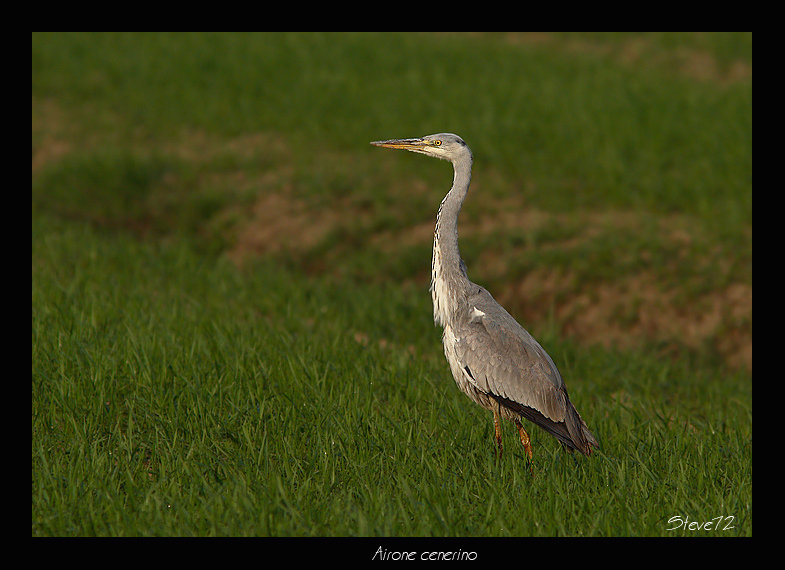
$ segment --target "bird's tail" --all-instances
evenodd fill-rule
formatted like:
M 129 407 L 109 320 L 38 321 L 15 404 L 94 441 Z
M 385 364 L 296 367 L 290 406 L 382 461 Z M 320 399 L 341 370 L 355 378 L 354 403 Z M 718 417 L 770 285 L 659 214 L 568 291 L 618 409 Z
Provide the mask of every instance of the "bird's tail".
M 565 420 L 566 427 L 575 449 L 586 455 L 591 455 L 592 448 L 599 448 L 599 444 L 593 434 L 592 434 L 576 409 L 568 399 L 567 401 L 567 414 Z

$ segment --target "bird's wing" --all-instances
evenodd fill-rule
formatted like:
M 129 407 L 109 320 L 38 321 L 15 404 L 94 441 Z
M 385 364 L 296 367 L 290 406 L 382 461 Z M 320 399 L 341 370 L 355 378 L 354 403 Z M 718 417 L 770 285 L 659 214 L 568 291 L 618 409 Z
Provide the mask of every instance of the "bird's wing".
M 504 310 L 483 287 L 476 286 L 476 293 L 469 297 L 469 318 L 456 332 L 456 353 L 460 366 L 469 376 L 473 384 L 484 393 L 509 400 L 535 410 L 554 422 L 561 422 L 565 420 L 568 399 L 563 381 L 554 363 L 539 343 Z

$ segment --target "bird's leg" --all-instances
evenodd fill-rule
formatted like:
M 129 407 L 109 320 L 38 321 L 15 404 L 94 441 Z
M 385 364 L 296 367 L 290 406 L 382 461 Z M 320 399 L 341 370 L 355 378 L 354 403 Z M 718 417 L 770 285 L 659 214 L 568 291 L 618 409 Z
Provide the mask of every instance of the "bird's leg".
M 502 454 L 503 450 L 502 441 L 501 430 L 498 411 L 494 408 L 493 413 L 494 417 L 495 437 L 497 445 L 497 457 L 500 458 Z
M 530 460 L 532 460 L 533 454 L 530 437 L 524 428 L 520 420 L 515 420 L 516 427 L 518 428 L 520 439 Z

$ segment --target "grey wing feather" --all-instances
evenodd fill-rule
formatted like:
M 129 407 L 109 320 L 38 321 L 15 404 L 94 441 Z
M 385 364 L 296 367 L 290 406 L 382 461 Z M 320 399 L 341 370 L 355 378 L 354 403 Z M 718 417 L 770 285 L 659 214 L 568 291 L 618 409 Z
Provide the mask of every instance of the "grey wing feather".
M 578 450 L 585 454 L 591 454 L 591 447 L 598 447 L 598 443 L 570 401 L 561 375 L 549 355 L 529 333 L 482 287 L 472 284 L 475 293 L 469 296 L 469 318 L 456 332 L 456 355 L 459 367 L 467 373 L 470 381 L 478 390 L 492 397 L 501 404 L 535 423 L 553 435 L 569 448 Z
M 489 395 L 501 397 L 534 409 L 555 422 L 564 422 L 567 409 L 564 383 L 554 363 L 539 343 L 504 310 L 483 287 L 476 286 L 477 293 L 469 297 L 469 310 L 473 311 L 471 319 L 458 331 L 456 351 L 462 367 L 467 365 L 471 371 L 475 385 Z

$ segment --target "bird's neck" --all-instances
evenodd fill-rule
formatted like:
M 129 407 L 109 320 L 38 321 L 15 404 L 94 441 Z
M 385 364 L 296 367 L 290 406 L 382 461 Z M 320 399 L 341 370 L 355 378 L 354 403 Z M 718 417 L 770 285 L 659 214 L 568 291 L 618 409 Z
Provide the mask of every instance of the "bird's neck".
M 434 236 L 431 289 L 434 311 L 434 321 L 445 327 L 454 322 L 466 301 L 466 294 L 469 284 L 465 266 L 460 256 L 457 229 L 458 216 L 463 202 L 467 194 L 471 177 L 471 159 L 458 163 L 454 163 L 454 177 L 453 186 L 442 201 L 438 212 Z

